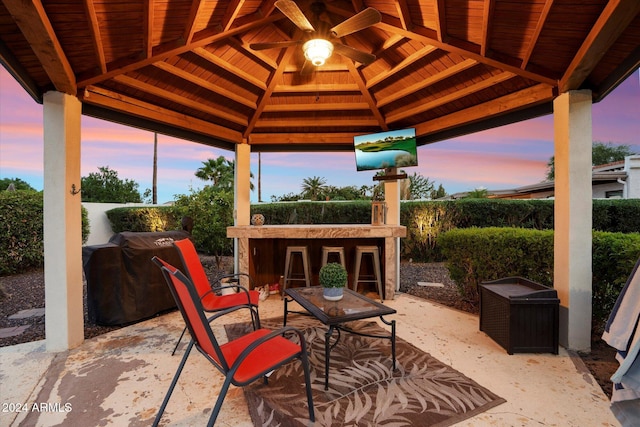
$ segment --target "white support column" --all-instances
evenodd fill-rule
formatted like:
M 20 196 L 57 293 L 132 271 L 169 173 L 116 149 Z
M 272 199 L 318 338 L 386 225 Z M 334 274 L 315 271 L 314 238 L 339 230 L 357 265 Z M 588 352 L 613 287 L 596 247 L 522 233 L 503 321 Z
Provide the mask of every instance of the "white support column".
M 48 351 L 55 352 L 71 349 L 81 344 L 84 339 L 81 210 L 80 180 L 81 112 L 81 104 L 76 97 L 58 92 L 47 92 L 44 96 L 44 219 L 45 283 L 45 318 L 46 346 Z
M 394 245 L 393 251 L 389 251 L 389 248 L 385 249 L 385 287 L 389 295 L 389 289 L 393 289 L 397 292 L 400 286 L 400 238 L 388 238 L 385 245 Z M 400 225 L 400 182 L 396 180 L 392 181 L 384 181 L 384 190 L 386 206 L 387 210 L 386 215 L 386 224 L 391 225 Z M 392 283 L 387 282 L 392 281 Z
M 234 194 L 234 226 L 250 225 L 250 186 L 251 182 L 250 159 L 251 149 L 249 143 L 236 144 L 235 161 Z M 241 260 L 239 258 L 239 251 L 241 245 L 244 246 L 240 252 L 243 254 L 248 254 L 248 239 L 242 238 L 240 240 L 236 238 L 234 242 L 234 272 L 248 273 L 248 256 Z M 242 284 L 248 287 L 249 283 L 242 280 Z
M 560 329 L 559 334 L 560 344 L 570 349 L 590 351 L 592 308 L 592 120 L 591 116 L 592 96 L 588 89 L 561 94 L 554 102 L 555 183 L 554 228 L 554 285 L 560 299 Z

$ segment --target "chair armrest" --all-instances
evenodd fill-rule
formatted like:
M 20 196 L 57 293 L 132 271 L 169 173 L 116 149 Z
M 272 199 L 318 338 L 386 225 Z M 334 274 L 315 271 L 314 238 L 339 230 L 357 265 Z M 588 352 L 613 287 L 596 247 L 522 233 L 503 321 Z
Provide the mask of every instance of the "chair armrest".
M 235 372 L 243 361 L 249 355 L 260 345 L 276 337 L 284 335 L 287 332 L 293 332 L 298 335 L 300 343 L 301 352 L 306 353 L 306 344 L 304 336 L 300 330 L 291 326 L 285 326 L 285 327 L 275 330 L 268 334 L 254 341 L 240 353 L 232 366 L 230 366 L 230 372 L 235 376 Z

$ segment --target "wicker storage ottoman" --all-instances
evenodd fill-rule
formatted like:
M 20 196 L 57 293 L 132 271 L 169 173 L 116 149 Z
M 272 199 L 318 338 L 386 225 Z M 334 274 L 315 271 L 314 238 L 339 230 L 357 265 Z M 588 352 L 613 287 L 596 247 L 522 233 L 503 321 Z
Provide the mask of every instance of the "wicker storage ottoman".
M 559 301 L 556 290 L 520 277 L 509 277 L 497 280 L 482 282 L 480 286 L 480 330 L 484 332 L 505 349 L 509 354 L 520 353 L 544 353 L 548 352 L 558 354 L 559 312 Z

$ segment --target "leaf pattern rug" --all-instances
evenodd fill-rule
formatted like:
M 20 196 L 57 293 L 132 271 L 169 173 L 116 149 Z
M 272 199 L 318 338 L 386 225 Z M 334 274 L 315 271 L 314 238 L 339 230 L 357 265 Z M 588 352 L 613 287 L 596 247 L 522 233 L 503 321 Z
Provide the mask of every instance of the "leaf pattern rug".
M 298 315 L 288 315 L 288 324 L 303 330 L 309 355 L 316 422 L 312 426 L 449 426 L 503 403 L 506 401 L 457 371 L 396 336 L 397 370 L 392 370 L 390 340 L 363 337 L 343 331 L 337 344 L 330 353 L 329 390 L 324 391 L 324 337 L 327 327 L 313 317 Z M 243 388 L 254 426 L 291 426 L 310 425 L 301 363 L 294 361 L 274 371 L 266 385 L 259 380 Z M 388 335 L 390 329 L 383 329 L 374 322 L 357 321 L 348 323 L 350 328 L 371 334 Z M 232 339 L 250 331 L 250 322 L 226 325 L 227 337 Z M 262 328 L 275 329 L 282 327 L 282 318 L 261 320 Z

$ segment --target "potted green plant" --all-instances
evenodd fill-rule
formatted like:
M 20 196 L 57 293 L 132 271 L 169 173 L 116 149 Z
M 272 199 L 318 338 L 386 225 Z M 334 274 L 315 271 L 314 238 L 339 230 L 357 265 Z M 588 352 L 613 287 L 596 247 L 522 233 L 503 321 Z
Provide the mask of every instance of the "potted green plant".
M 328 263 L 321 268 L 319 274 L 319 281 L 323 288 L 323 295 L 325 299 L 332 301 L 342 300 L 344 287 L 346 286 L 348 277 L 346 269 L 339 263 L 331 262 L 333 263 Z

